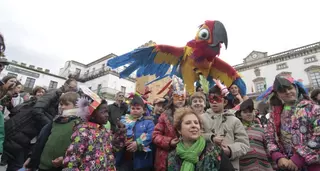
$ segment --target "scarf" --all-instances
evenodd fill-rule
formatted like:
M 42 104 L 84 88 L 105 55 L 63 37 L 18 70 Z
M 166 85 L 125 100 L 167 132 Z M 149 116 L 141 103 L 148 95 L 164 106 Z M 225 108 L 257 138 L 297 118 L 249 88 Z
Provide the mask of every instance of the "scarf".
M 205 140 L 201 135 L 198 140 L 190 147 L 189 148 L 185 147 L 183 143 L 181 142 L 178 143 L 177 146 L 176 150 L 177 154 L 183 161 L 180 171 L 194 171 L 195 168 L 195 164 L 199 161 L 199 157 L 202 152 L 204 149 L 206 144 Z

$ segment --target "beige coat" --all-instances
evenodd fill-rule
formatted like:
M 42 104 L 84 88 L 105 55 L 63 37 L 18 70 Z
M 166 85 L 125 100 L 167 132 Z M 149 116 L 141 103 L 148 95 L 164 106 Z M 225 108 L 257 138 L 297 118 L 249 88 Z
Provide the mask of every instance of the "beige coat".
M 235 169 L 239 170 L 239 158 L 247 153 L 250 147 L 249 140 L 248 136 L 244 127 L 241 122 L 234 114 L 227 111 L 221 114 L 214 114 L 211 109 L 208 109 L 206 113 L 202 114 L 201 117 L 203 121 L 204 127 L 204 136 L 207 141 L 212 141 L 212 135 L 224 135 L 225 133 L 225 138 L 223 142 L 228 145 L 231 151 L 231 155 L 230 159 Z

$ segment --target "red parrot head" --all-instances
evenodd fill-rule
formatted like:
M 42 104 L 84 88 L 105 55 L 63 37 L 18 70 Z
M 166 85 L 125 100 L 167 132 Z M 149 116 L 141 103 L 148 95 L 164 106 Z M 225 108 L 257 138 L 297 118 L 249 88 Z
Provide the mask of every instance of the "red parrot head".
M 221 45 L 221 43 L 224 43 L 226 48 L 227 48 L 228 44 L 228 39 L 226 30 L 224 26 L 221 22 L 216 20 L 216 21 L 207 20 L 204 24 L 201 25 L 199 29 L 195 38 L 195 42 L 196 41 L 198 45 L 199 43 L 203 46 L 204 44 L 209 47 L 218 54 L 219 54 Z

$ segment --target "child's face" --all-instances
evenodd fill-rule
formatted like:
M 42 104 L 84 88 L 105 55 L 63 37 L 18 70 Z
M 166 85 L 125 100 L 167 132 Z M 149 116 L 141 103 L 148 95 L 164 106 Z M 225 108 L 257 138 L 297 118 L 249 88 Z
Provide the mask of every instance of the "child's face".
M 200 98 L 193 98 L 191 102 L 191 105 L 192 109 L 199 111 L 203 111 L 205 106 L 205 102 L 204 99 Z
M 173 103 L 176 108 L 180 108 L 184 106 L 185 104 L 185 96 L 184 95 L 174 94 L 173 95 Z
M 142 116 L 144 112 L 144 107 L 140 105 L 133 105 L 135 106 L 130 106 L 130 113 L 133 117 L 138 118 Z
M 254 114 L 252 110 L 247 109 L 243 111 L 241 111 L 241 116 L 242 120 L 248 122 L 252 122 L 254 119 Z
M 101 125 L 106 124 L 108 120 L 109 115 L 108 110 L 108 105 L 106 104 L 101 104 L 96 110 L 93 114 L 92 116 L 94 117 L 96 123 L 100 124 Z
M 60 108 L 62 113 L 64 110 L 74 109 L 75 107 L 75 105 L 71 102 L 68 102 L 64 103 L 60 103 Z
M 209 100 L 210 106 L 213 112 L 215 113 L 219 113 L 223 112 L 224 108 L 224 107 L 227 103 L 227 102 L 224 98 L 223 96 L 215 94 L 210 94 L 209 96 Z
M 155 103 L 154 110 L 155 115 L 156 114 L 160 114 L 164 112 L 164 104 L 162 103 L 157 103 L 156 105 Z

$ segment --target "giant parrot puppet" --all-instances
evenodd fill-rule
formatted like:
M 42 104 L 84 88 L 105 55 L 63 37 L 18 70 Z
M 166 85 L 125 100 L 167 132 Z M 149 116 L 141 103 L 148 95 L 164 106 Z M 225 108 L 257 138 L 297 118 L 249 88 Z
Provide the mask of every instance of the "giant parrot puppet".
M 137 77 L 149 75 L 154 75 L 158 78 L 148 84 L 159 80 L 168 76 L 172 77 L 174 74 L 182 78 L 184 83 L 186 86 L 186 90 L 189 94 L 193 94 L 194 90 L 194 83 L 198 81 L 200 74 L 210 82 L 210 86 L 214 85 L 213 79 L 219 79 L 228 87 L 235 83 L 238 86 L 242 95 L 246 95 L 246 86 L 235 69 L 218 57 L 220 53 L 221 44 L 224 43 L 227 49 L 228 42 L 227 33 L 223 24 L 219 21 L 205 21 L 205 23 L 201 25 L 194 39 L 190 41 L 183 47 L 177 47 L 166 45 L 156 45 L 144 48 L 140 48 L 109 60 L 106 64 L 114 69 L 124 65 L 129 64 L 127 68 L 120 73 L 120 78 L 128 77 L 132 73 L 137 70 Z M 168 75 L 167 73 L 172 65 L 171 71 Z

